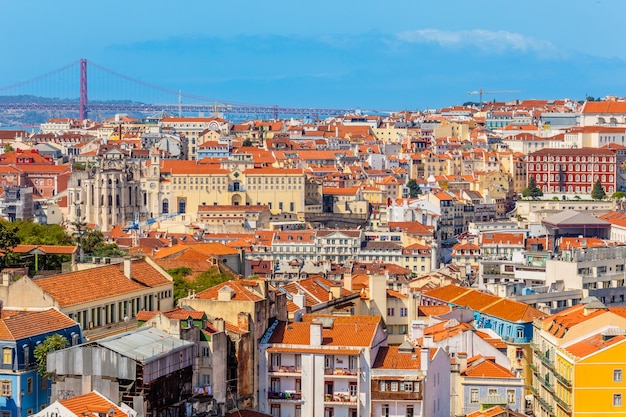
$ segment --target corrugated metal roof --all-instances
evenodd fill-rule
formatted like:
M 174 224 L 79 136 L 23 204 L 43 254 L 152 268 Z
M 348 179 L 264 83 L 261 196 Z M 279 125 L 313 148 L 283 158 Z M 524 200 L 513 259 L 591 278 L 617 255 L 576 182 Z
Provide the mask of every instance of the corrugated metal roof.
M 155 328 L 149 327 L 136 329 L 136 331 L 124 333 L 96 341 L 100 345 L 124 356 L 132 358 L 140 362 L 149 362 L 163 355 L 192 346 L 192 342 L 185 341 L 169 335 Z

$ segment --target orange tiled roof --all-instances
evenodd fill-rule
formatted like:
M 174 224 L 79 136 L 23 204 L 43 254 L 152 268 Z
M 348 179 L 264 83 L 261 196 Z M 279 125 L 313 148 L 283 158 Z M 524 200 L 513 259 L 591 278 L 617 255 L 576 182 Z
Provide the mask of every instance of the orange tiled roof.
M 583 358 L 597 352 L 622 342 L 626 340 L 626 336 L 621 334 L 605 339 L 601 333 L 598 333 L 590 337 L 566 347 L 563 348 L 571 354 L 579 358 Z
M 85 270 L 36 279 L 32 281 L 44 291 L 49 294 L 63 307 L 104 299 L 143 290 L 147 287 L 156 287 L 164 285 L 171 285 L 172 281 L 168 279 L 144 260 L 134 260 L 132 264 L 132 274 L 133 280 L 128 279 L 123 273 L 123 264 L 108 265 Z
M 195 298 L 207 300 L 218 300 L 218 291 L 224 287 L 228 287 L 233 290 L 232 301 L 258 301 L 262 299 L 260 295 L 252 291 L 249 287 L 253 281 L 255 286 L 258 284 L 254 281 L 246 280 L 231 280 L 207 289 L 197 294 Z
M 3 309 L 0 321 L 0 339 L 5 340 L 18 340 L 44 333 L 49 333 L 74 326 L 78 324 L 55 308 L 40 311 L 36 310 L 21 310 Z
M 480 356 L 481 357 L 475 357 L 471 364 L 468 358 L 468 365 L 466 371 L 462 373 L 467 377 L 478 378 L 515 378 L 515 376 L 512 372 L 488 358 Z
M 12 250 L 12 252 L 23 254 L 28 253 L 34 250 L 38 250 L 46 254 L 73 254 L 77 250 L 77 246 L 71 246 L 67 245 L 63 246 L 59 245 L 16 245 Z
M 379 324 L 375 324 L 370 320 L 363 318 L 367 316 L 350 316 L 351 322 L 341 321 L 334 317 L 335 321 L 332 328 L 322 328 L 322 346 L 344 347 L 357 346 L 366 347 L 371 346 L 375 332 Z M 269 343 L 276 344 L 301 345 L 310 345 L 310 330 L 311 322 L 303 322 L 290 323 L 280 322 L 270 338 Z
M 424 293 L 424 295 L 444 301 L 449 303 L 467 307 L 485 314 L 504 319 L 511 322 L 531 322 L 535 318 L 544 317 L 542 312 L 526 304 L 491 295 L 472 289 L 451 284 L 446 286 L 435 288 Z
M 410 351 L 400 351 L 397 346 L 380 347 L 372 368 L 387 369 L 406 369 L 417 370 L 421 368 L 421 355 L 419 354 L 419 350 L 414 349 Z
M 128 417 L 128 415 L 114 403 L 95 391 L 68 399 L 58 401 L 61 404 L 77 416 L 87 416 L 108 414 L 109 411 L 112 407 L 115 416 Z

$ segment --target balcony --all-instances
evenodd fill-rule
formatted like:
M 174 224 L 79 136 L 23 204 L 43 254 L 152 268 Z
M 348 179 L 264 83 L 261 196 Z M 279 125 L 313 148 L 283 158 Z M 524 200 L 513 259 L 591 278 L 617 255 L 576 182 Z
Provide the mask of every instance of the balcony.
M 358 398 L 356 395 L 352 396 L 347 393 L 335 393 L 331 395 L 329 394 L 325 394 L 324 401 L 329 404 L 336 404 L 357 405 L 358 403 Z
M 332 376 L 343 377 L 341 376 L 353 377 L 357 375 L 357 370 L 355 369 L 341 368 L 325 368 L 324 373 L 327 376 Z
M 566 413 L 571 415 L 572 412 L 570 407 L 566 402 L 559 398 L 560 397 L 555 396 L 554 398 L 557 403 Z
M 553 408 L 551 404 L 550 404 L 545 400 L 539 396 L 535 396 L 535 398 L 540 405 L 546 410 L 550 413 L 554 412 L 553 411 Z
M 571 382 L 568 379 L 561 375 L 557 372 L 555 372 L 555 378 L 563 385 L 567 388 L 570 389 L 572 388 Z
M 300 374 L 301 372 L 301 367 L 297 366 L 278 366 L 272 365 L 268 367 L 268 373 L 287 374 Z
M 228 185 L 227 190 L 229 192 L 242 192 L 246 191 L 246 186 L 244 185 L 235 186 L 231 185 Z
M 277 392 L 273 391 L 268 391 L 268 400 L 272 402 L 302 402 L 302 397 L 300 392 L 292 391 Z
M 535 353 L 538 358 L 544 363 L 544 365 L 548 367 L 549 369 L 554 370 L 554 365 L 552 361 L 550 360 L 548 356 L 543 353 L 539 350 L 536 350 Z

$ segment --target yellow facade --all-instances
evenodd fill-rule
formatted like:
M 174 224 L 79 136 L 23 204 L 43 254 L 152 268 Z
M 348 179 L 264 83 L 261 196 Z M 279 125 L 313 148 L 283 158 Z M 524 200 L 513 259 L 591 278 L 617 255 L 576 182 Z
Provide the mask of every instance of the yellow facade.
M 141 187 L 148 193 L 148 205 L 158 213 L 173 212 L 184 213 L 183 221 L 198 221 L 197 211 L 199 206 L 222 205 L 268 205 L 273 213 L 293 213 L 304 216 L 305 206 L 305 175 L 302 169 L 278 169 L 271 167 L 231 171 L 217 167 L 198 165 L 193 161 L 167 161 L 159 168 L 166 181 L 149 181 Z
M 572 381 L 572 416 L 626 416 L 626 339 L 577 361 L 573 364 Z M 562 394 L 568 395 L 567 390 Z M 615 378 L 618 373 L 620 378 Z M 569 414 L 561 414 L 565 416 Z

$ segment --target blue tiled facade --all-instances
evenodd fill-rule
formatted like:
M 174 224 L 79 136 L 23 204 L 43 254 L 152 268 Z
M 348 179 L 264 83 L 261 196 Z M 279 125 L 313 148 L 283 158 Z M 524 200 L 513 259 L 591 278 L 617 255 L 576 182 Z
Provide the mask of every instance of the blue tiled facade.
M 57 333 L 63 335 L 72 344 L 82 343 L 83 339 L 81 328 L 77 325 L 52 333 L 44 333 L 23 339 L 13 340 L 0 340 L 0 411 L 10 413 L 10 417 L 25 417 L 30 414 L 36 413 L 48 405 L 49 399 L 48 380 L 38 375 L 35 363 L 34 352 L 35 347 L 49 336 Z
M 482 405 L 483 409 L 491 408 L 489 406 L 500 405 L 518 411 L 523 411 L 522 405 L 524 398 L 523 386 L 498 385 L 496 380 L 490 380 L 488 385 L 482 380 L 472 384 L 471 380 L 466 379 L 465 382 L 463 392 L 464 397 L 463 410 L 465 414 L 480 410 Z M 510 395 L 509 391 L 515 394 Z M 498 404 L 497 401 L 503 401 Z
M 513 343 L 527 343 L 531 342 L 533 333 L 533 327 L 532 322 L 520 323 L 516 323 L 505 320 L 501 318 L 486 315 L 478 311 L 474 311 L 475 324 L 477 328 L 491 329 L 506 342 Z

